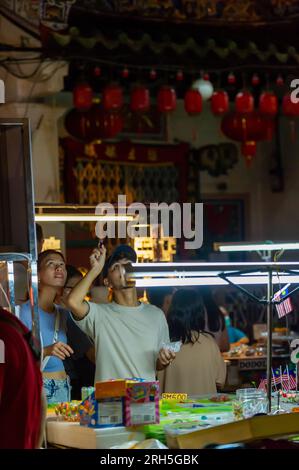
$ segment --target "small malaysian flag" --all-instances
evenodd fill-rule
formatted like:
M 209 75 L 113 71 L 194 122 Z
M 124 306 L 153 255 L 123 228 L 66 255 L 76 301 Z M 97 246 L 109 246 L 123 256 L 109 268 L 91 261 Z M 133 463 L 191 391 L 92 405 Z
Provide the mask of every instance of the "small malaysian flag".
M 290 298 L 288 298 L 284 300 L 281 299 L 288 294 L 288 287 L 291 285 L 289 284 L 283 288 L 276 293 L 275 294 L 273 298 L 276 301 L 281 301 L 280 303 L 275 305 L 278 315 L 279 319 L 285 316 L 293 311 L 293 307 Z
M 292 390 L 296 389 L 296 381 L 294 375 L 291 373 L 287 374 L 285 371 L 282 376 L 281 384 L 283 389 L 286 390 Z
M 280 369 L 278 368 L 276 369 L 272 369 L 272 374 L 271 385 L 277 385 L 281 383 L 281 376 Z

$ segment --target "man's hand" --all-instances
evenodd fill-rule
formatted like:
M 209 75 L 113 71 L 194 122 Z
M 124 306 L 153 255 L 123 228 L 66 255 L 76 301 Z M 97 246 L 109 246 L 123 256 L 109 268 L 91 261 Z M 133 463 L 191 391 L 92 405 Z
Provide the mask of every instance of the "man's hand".
M 162 370 L 172 363 L 176 356 L 176 354 L 172 351 L 168 349 L 163 348 L 159 351 L 159 355 L 157 360 L 157 364 L 156 366 L 157 370 Z
M 66 357 L 70 357 L 74 352 L 72 348 L 68 345 L 65 343 L 59 341 L 51 345 L 46 347 L 43 349 L 44 357 L 49 356 L 54 356 L 62 360 L 66 360 Z
M 85 299 L 86 296 L 89 291 L 92 284 L 101 272 L 103 268 L 105 263 L 106 253 L 106 249 L 103 245 L 93 250 L 93 251 L 90 257 L 90 262 L 91 268 L 88 272 L 75 286 L 71 291 L 68 296 L 65 300 L 68 308 L 73 314 L 76 320 L 81 320 L 88 314 L 89 310 L 89 306 Z
M 95 249 L 94 249 L 90 257 L 90 263 L 92 270 L 97 272 L 100 274 L 104 266 L 106 257 L 106 249 L 104 245 L 103 245 L 99 247 Z

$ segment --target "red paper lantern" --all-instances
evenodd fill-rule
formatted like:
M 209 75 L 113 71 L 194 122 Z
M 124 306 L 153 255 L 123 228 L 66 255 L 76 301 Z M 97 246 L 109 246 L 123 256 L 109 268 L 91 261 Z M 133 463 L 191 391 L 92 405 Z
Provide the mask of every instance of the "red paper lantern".
M 256 86 L 260 84 L 260 76 L 259 78 L 258 74 L 254 74 L 252 77 L 252 80 L 251 81 L 253 86 Z
M 259 111 L 263 114 L 267 116 L 273 117 L 277 114 L 278 110 L 278 100 L 276 96 L 273 92 L 265 92 L 260 95 L 259 102 Z
M 121 75 L 122 77 L 126 79 L 129 77 L 129 71 L 127 67 L 126 67 L 122 70 Z
M 74 109 L 68 112 L 65 118 L 65 127 L 69 134 L 75 138 L 84 142 L 89 143 L 98 139 L 115 137 L 123 128 L 124 124 L 122 115 L 118 113 L 108 113 L 102 107 L 95 103 L 87 112 L 80 112 Z
M 91 126 L 91 130 L 92 140 L 95 140 L 105 138 L 111 138 L 116 136 L 123 128 L 124 124 L 122 114 L 114 112 L 115 113 L 108 112 L 104 110 L 102 106 L 95 104 L 89 112 Z
M 90 111 L 85 111 L 81 112 L 74 108 L 66 114 L 65 119 L 65 123 L 64 121 L 65 128 L 69 134 L 75 138 L 84 142 L 91 142 L 93 139 L 93 132 L 91 120 Z
M 199 114 L 202 110 L 202 97 L 199 91 L 193 89 L 189 89 L 186 93 L 184 99 L 184 104 L 185 110 L 188 114 L 192 115 Z
M 235 101 L 235 106 L 236 112 L 243 114 L 245 114 L 250 113 L 254 111 L 254 99 L 251 93 L 247 91 L 242 91 L 237 94 Z
M 124 121 L 122 116 L 121 114 L 113 113 L 105 113 L 103 117 L 102 126 L 103 137 L 110 138 L 112 138 L 122 131 L 124 125 Z
M 275 130 L 275 123 L 273 119 L 265 117 L 264 122 L 266 134 L 265 135 L 265 140 L 267 141 L 271 141 L 273 138 Z
M 178 70 L 176 76 L 176 80 L 178 81 L 182 81 L 184 79 L 184 75 L 182 71 L 183 70 Z
M 123 104 L 123 93 L 122 89 L 119 85 L 115 84 L 111 84 L 111 85 L 106 86 L 104 90 L 103 91 L 103 98 L 102 96 L 103 107 L 105 111 L 118 111 L 122 108 Z
M 291 132 L 291 140 L 294 144 L 295 143 L 296 137 L 296 123 L 295 118 L 299 116 L 299 103 L 296 103 L 292 101 L 290 96 L 291 95 L 287 94 L 283 97 L 282 106 L 282 110 L 284 115 L 291 118 L 290 126 Z
M 214 92 L 211 98 L 211 111 L 216 115 L 221 115 L 226 113 L 229 109 L 229 99 L 228 94 L 224 91 L 217 91 L 215 92 Z
M 231 72 L 228 76 L 227 80 L 230 85 L 232 85 L 236 83 L 236 78 L 234 74 L 234 73 Z
M 142 86 L 137 86 L 132 90 L 131 95 L 130 106 L 132 111 L 135 112 L 145 112 L 149 110 L 150 106 L 150 95 L 149 91 L 146 87 Z
M 73 104 L 76 109 L 81 111 L 85 111 L 91 107 L 92 105 L 93 95 L 93 91 L 91 87 L 88 83 L 79 83 L 74 87 L 73 92 Z
M 174 89 L 172 87 L 168 86 L 165 86 L 161 87 L 158 93 L 157 99 L 157 103 L 158 109 L 161 113 L 165 113 L 173 111 L 176 109 L 176 93 Z
M 267 140 L 268 133 L 267 126 L 267 121 L 262 115 L 257 112 L 254 112 L 250 114 L 241 115 L 241 114 L 235 112 L 226 115 L 223 117 L 221 125 L 222 132 L 229 138 L 233 140 L 241 142 L 250 141 L 256 141 Z
M 283 114 L 289 117 L 295 117 L 299 116 L 299 102 L 297 103 L 291 101 L 291 98 L 289 94 L 286 94 L 283 98 L 282 104 L 282 108 Z
M 150 78 L 151 80 L 155 80 L 157 77 L 157 73 L 155 69 L 151 69 L 150 74 Z
M 277 87 L 278 86 L 283 86 L 284 84 L 284 80 L 282 76 L 280 75 L 279 75 L 276 80 Z
M 253 160 L 256 155 L 257 147 L 257 145 L 255 141 L 245 141 L 247 142 L 243 142 L 241 146 L 241 152 L 242 154 L 245 158 L 246 164 L 248 167 L 252 165 Z

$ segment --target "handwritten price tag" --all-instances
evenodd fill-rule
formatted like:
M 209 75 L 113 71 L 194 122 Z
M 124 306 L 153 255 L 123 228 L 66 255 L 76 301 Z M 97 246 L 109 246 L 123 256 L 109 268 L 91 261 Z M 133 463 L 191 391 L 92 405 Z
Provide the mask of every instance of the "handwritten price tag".
M 162 395 L 162 399 L 169 400 L 175 400 L 180 401 L 187 400 L 188 396 L 187 394 L 181 393 L 163 393 Z

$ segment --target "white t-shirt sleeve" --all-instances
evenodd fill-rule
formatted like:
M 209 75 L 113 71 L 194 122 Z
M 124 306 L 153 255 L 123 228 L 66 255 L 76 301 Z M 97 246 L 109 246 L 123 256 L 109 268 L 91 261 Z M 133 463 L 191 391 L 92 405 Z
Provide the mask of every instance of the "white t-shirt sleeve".
M 160 322 L 159 334 L 157 347 L 157 351 L 158 353 L 161 348 L 162 343 L 168 343 L 170 342 L 169 331 L 168 325 L 164 313 L 161 313 Z
M 72 313 L 71 317 L 77 326 L 88 336 L 93 340 L 95 340 L 95 333 L 96 329 L 95 326 L 96 322 L 100 321 L 101 317 L 101 310 L 100 305 L 95 303 L 89 302 L 87 302 L 89 306 L 89 311 L 87 315 L 81 320 L 76 320 Z

